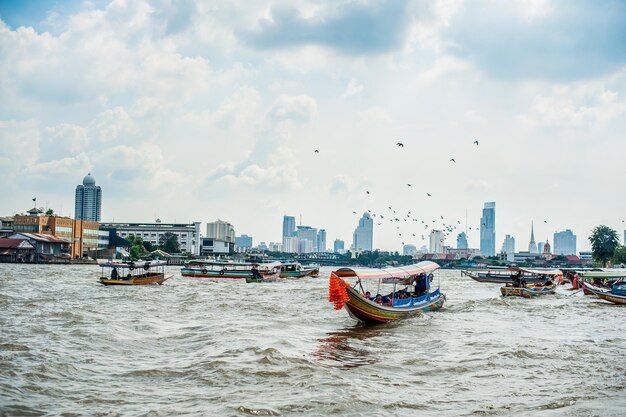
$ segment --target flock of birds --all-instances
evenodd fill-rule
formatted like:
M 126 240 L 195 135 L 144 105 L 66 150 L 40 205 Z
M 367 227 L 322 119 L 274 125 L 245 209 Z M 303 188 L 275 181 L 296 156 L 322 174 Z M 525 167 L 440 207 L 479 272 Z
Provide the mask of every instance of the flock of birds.
M 397 211 L 390 206 L 388 206 L 389 213 L 374 213 L 368 209 L 367 211 L 371 217 L 375 219 L 378 226 L 380 226 L 386 221 L 392 223 L 397 222 L 400 224 L 411 221 L 419 223 L 421 221 L 422 230 L 428 230 L 430 225 L 430 230 L 437 230 L 436 227 L 444 234 L 441 239 L 441 243 L 445 242 L 445 238 L 461 227 L 461 220 L 448 220 L 448 223 L 444 222 L 444 217 L 440 216 L 439 222 L 432 220 L 429 222 L 413 217 L 410 211 L 396 218 Z M 419 235 L 422 241 L 426 240 L 426 236 L 421 233 L 411 233 L 412 237 L 416 237 Z M 400 226 L 395 226 L 399 237 L 404 237 L 400 230 Z M 404 148 L 404 142 L 397 142 L 395 145 L 399 148 Z M 430 192 L 426 192 L 426 197 L 434 197 Z M 456 158 L 450 158 L 449 162 L 456 163 Z M 478 146 L 479 140 L 474 140 L 473 145 Z M 368 196 L 372 193 L 368 190 L 364 191 Z M 478 230 L 478 227 L 475 228 L 469 227 L 469 230 Z M 412 183 L 407 183 L 406 187 L 412 187 Z M 314 153 L 319 154 L 319 150 L 315 148 Z M 355 209 L 352 214 L 358 214 Z M 400 244 L 405 245 L 404 241 Z M 407 233 L 405 236 L 409 236 Z

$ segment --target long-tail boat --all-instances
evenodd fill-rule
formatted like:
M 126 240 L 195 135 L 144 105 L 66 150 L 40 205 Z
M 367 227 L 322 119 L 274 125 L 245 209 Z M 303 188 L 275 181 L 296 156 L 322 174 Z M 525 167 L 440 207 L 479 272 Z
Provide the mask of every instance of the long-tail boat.
M 280 274 L 280 263 L 262 263 L 240 262 L 210 261 L 196 260 L 190 262 L 180 270 L 183 277 L 200 278 L 231 279 L 250 279 L 255 277 L 255 269 L 261 277 L 267 279 L 274 278 L 278 278 Z
M 109 261 L 98 265 L 101 267 L 101 275 L 98 281 L 104 285 L 140 285 L 157 284 L 162 285 L 165 281 L 173 276 L 173 274 L 166 274 L 165 271 L 167 263 L 163 261 L 145 261 L 133 262 Z
M 563 281 L 563 273 L 558 269 L 534 269 L 508 268 L 509 270 L 517 272 L 512 277 L 513 282 L 500 288 L 502 296 L 518 296 L 526 298 L 553 293 L 556 291 L 556 287 Z M 529 284 L 525 278 L 528 276 L 538 277 L 542 281 Z
M 585 281 L 582 281 L 583 288 L 587 289 L 587 291 L 601 299 L 620 305 L 626 305 L 626 284 L 622 283 L 622 282 L 612 285 L 610 289 L 595 286 Z
M 336 310 L 345 308 L 351 317 L 364 323 L 372 324 L 383 323 L 400 319 L 427 311 L 440 309 L 445 301 L 445 295 L 441 293 L 439 288 L 431 292 L 429 288 L 433 272 L 440 267 L 437 263 L 429 261 L 424 261 L 417 264 L 400 267 L 390 267 L 381 269 L 367 268 L 339 268 L 331 273 L 329 284 L 329 301 L 333 303 Z M 374 300 L 366 295 L 369 291 L 364 290 L 364 281 L 375 281 L 379 289 L 383 279 L 395 281 L 393 285 L 393 291 L 384 298 L 379 293 Z M 419 292 L 408 291 L 413 283 L 419 288 Z M 344 278 L 357 278 L 353 285 L 346 282 Z M 396 292 L 398 286 L 403 287 Z
M 597 271 L 591 271 L 578 274 L 577 278 L 580 283 L 587 283 L 594 287 L 610 289 L 615 282 L 626 279 L 626 270 L 622 269 L 605 269 Z M 588 286 L 582 285 L 583 291 L 585 295 L 597 295 Z
M 521 270 L 517 268 L 507 268 L 505 269 L 494 269 L 472 270 L 461 270 L 462 274 L 469 277 L 478 282 L 485 283 L 491 283 L 506 284 L 513 283 L 514 277 L 521 272 L 523 276 L 523 280 L 528 283 L 536 283 L 545 281 L 545 277 L 540 273 L 542 270 Z

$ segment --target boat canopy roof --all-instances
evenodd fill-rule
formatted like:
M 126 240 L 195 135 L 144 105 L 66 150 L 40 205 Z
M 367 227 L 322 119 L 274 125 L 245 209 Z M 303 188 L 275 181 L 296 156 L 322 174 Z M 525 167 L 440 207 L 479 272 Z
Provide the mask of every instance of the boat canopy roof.
M 510 267 L 506 269 L 509 271 L 519 272 L 538 275 L 563 275 L 563 272 L 559 269 L 530 269 L 514 267 Z
M 350 268 L 346 267 L 337 269 L 334 273 L 339 277 L 356 277 L 360 279 L 382 279 L 384 278 L 401 280 L 414 277 L 420 274 L 429 274 L 440 267 L 437 263 L 430 261 L 423 261 L 416 264 L 399 267 L 389 267 L 380 269 L 376 268 Z
M 113 261 L 107 261 L 98 265 L 103 268 L 107 267 L 114 268 L 131 268 L 129 267 L 138 268 L 144 268 L 147 264 L 149 268 L 150 267 L 166 266 L 168 262 L 164 261 L 139 261 L 135 262 Z
M 605 269 L 601 271 L 597 271 L 585 272 L 580 275 L 586 278 L 619 278 L 626 277 L 626 269 Z

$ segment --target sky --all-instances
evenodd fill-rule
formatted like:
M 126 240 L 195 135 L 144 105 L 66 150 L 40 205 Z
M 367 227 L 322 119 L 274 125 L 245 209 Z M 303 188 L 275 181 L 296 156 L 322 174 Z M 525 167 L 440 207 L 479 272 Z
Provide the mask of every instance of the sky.
M 90 171 L 103 191 L 102 221 L 232 222 L 237 234 L 252 235 L 255 243 L 281 240 L 283 214 L 294 215 L 306 225 L 327 229 L 327 247 L 338 237 L 349 245 L 359 217 L 368 210 L 375 214 L 374 247 L 401 252 L 403 244 L 427 245 L 428 231 L 445 223 L 458 227 L 445 243 L 456 247 L 456 231 L 467 230 L 470 247 L 479 247 L 479 221 L 484 202 L 496 201 L 496 247 L 499 251 L 506 233 L 516 237 L 516 250 L 526 250 L 534 220 L 536 241 L 552 240 L 553 232 L 569 228 L 578 236 L 578 250 L 589 249 L 588 236 L 594 227 L 603 223 L 618 230 L 623 239 L 626 222 L 626 2 L 449 0 L 419 1 L 196 1 L 190 0 L 0 1 L 0 216 L 30 210 L 32 200 L 61 214 L 74 216 L 74 189 Z

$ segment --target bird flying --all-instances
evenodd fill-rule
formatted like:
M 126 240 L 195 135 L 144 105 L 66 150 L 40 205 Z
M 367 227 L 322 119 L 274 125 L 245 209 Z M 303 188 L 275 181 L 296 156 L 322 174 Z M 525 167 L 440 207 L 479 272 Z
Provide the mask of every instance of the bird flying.
M 404 147 L 404 144 L 400 142 L 398 142 L 395 144 L 399 147 Z
M 475 139 L 474 144 L 478 146 L 479 142 L 480 141 L 476 140 Z
M 427 193 L 428 198 L 429 197 L 431 197 L 433 196 L 429 193 Z
M 411 184 L 409 183 L 406 184 L 408 185 L 406 186 L 411 187 Z
M 314 153 L 318 153 L 319 155 L 319 150 L 315 149 L 314 152 Z
M 366 194 L 370 194 L 370 192 L 368 191 L 366 191 Z
M 453 158 L 449 160 L 451 161 L 449 162 L 452 162 L 456 163 L 455 159 Z

